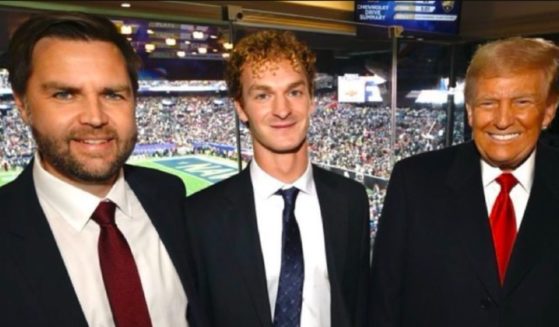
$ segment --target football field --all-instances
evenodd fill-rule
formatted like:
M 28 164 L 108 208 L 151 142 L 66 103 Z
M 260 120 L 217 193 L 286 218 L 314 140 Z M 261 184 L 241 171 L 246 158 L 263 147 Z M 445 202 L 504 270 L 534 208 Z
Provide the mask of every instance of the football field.
M 182 179 L 186 186 L 188 195 L 192 194 L 200 190 L 221 180 L 231 176 L 238 172 L 237 163 L 231 160 L 201 155 L 189 155 L 191 156 L 160 158 L 155 158 L 135 160 L 128 161 L 130 164 L 157 169 L 163 171 L 176 175 Z M 20 171 L 11 171 L 7 172 L 0 172 L 0 186 L 1 186 L 16 178 Z

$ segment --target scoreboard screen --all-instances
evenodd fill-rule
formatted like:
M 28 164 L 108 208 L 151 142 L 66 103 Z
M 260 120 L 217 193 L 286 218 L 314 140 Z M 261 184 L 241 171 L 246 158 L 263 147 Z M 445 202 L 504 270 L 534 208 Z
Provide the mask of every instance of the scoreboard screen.
M 383 101 L 380 90 L 379 85 L 385 81 L 375 76 L 363 76 L 348 74 L 338 77 L 338 102 L 343 103 L 364 103 L 381 102 Z
M 458 33 L 460 10 L 461 1 L 443 1 L 439 0 L 423 1 L 385 1 L 355 0 L 355 18 L 357 22 L 367 23 L 386 26 L 402 26 L 405 32 L 412 34 L 416 32 L 454 35 Z

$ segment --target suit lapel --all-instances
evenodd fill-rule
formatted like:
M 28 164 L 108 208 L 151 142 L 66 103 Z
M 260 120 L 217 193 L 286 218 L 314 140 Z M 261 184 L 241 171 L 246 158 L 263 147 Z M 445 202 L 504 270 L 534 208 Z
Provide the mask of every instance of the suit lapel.
M 185 275 L 187 270 L 185 259 L 185 254 L 186 245 L 184 241 L 185 236 L 184 217 L 183 210 L 180 203 L 173 203 L 164 198 L 162 198 L 156 194 L 156 188 L 144 179 L 135 171 L 136 167 L 125 166 L 125 179 L 132 189 L 152 222 L 171 259 L 185 288 L 191 283 L 190 279 L 185 279 Z
M 519 285 L 526 274 L 541 260 L 543 255 L 554 249 L 553 244 L 557 243 L 557 233 L 559 229 L 559 222 L 556 217 L 559 210 L 559 178 L 556 173 L 559 162 L 557 156 L 551 156 L 549 150 L 540 145 L 537 150 L 533 185 L 519 232 L 512 253 L 505 281 L 505 295 L 509 295 Z
M 340 197 L 336 190 L 335 182 L 325 176 L 319 168 L 313 165 L 313 175 L 320 206 L 324 232 L 328 273 L 329 275 L 331 298 L 331 313 L 333 326 L 344 326 L 349 325 L 347 310 L 344 303 L 340 285 L 341 272 L 344 270 L 346 254 L 347 244 L 348 227 L 347 223 L 349 219 L 347 209 L 349 205 L 346 201 L 346 197 Z
M 499 300 L 501 291 L 499 281 L 490 228 L 483 190 L 481 174 L 480 159 L 474 144 L 470 143 L 459 148 L 456 156 L 447 177 L 447 184 L 452 192 L 448 204 L 441 204 L 447 206 L 448 217 L 453 217 L 454 226 L 452 230 L 458 238 L 462 240 L 469 261 L 487 291 L 495 301 Z
M 17 210 L 8 210 L 7 225 L 7 245 L 11 250 L 13 262 L 19 269 L 32 294 L 30 296 L 36 298 L 39 306 L 38 310 L 42 311 L 48 320 L 48 325 L 59 326 L 86 326 L 86 320 L 79 303 L 55 240 L 45 216 L 40 206 L 33 182 L 32 173 L 33 162 L 31 162 L 14 183 L 14 206 Z M 31 199 L 23 203 L 19 203 L 21 199 Z
M 187 262 L 188 254 L 186 240 L 186 229 L 184 221 L 184 212 L 182 202 L 178 203 L 171 199 L 163 198 L 156 193 L 157 188 L 140 176 L 137 171 L 138 168 L 125 165 L 124 170 L 126 180 L 141 203 L 148 216 L 152 222 L 171 259 L 187 295 L 188 300 L 193 312 L 201 312 L 197 300 L 193 298 L 194 292 L 193 277 Z M 201 317 L 193 317 L 195 320 Z
M 271 313 L 267 288 L 266 275 L 258 231 L 252 183 L 251 182 L 249 169 L 248 168 L 239 173 L 238 183 L 233 184 L 229 199 L 228 210 L 228 217 L 232 218 L 227 220 L 229 225 L 223 229 L 229 231 L 227 236 L 232 238 L 228 244 L 236 244 L 231 254 L 235 255 L 244 284 L 249 293 L 254 308 L 258 316 L 262 326 L 267 326 L 271 325 Z

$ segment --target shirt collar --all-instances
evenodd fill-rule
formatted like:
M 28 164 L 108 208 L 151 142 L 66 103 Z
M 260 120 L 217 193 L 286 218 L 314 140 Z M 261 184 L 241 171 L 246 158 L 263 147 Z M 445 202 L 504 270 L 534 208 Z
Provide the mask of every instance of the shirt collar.
M 519 166 L 514 170 L 510 172 L 517 180 L 519 185 L 527 192 L 530 192 L 533 181 L 534 172 L 535 166 L 535 154 L 536 150 L 534 150 L 526 160 Z M 490 165 L 482 159 L 481 161 L 482 175 L 482 181 L 485 188 L 490 184 L 495 181 L 498 176 L 503 173 L 498 167 L 494 167 Z
M 315 191 L 312 170 L 312 166 L 309 160 L 305 171 L 296 181 L 291 184 L 285 183 L 273 177 L 267 173 L 259 166 L 255 160 L 252 160 L 250 164 L 250 174 L 256 199 L 264 200 L 269 198 L 275 194 L 280 189 L 286 189 L 291 187 L 295 187 L 301 191 L 301 192 L 313 195 Z
M 45 170 L 41 163 L 40 155 L 36 152 L 33 169 L 33 178 L 36 190 L 38 195 L 41 200 L 46 202 L 69 224 L 78 231 L 81 231 L 85 226 L 101 200 L 108 199 L 114 202 L 117 206 L 126 216 L 131 217 L 128 197 L 125 191 L 127 187 L 121 170 L 115 183 L 105 198 L 100 198 L 92 194 L 74 186 L 62 180 Z

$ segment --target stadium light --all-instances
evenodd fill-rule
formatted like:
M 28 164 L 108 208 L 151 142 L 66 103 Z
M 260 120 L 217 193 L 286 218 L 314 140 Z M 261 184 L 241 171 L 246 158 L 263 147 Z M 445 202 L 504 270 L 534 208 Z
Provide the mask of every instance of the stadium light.
M 155 33 L 154 32 L 152 29 L 147 29 L 147 34 L 151 35 Z
M 460 105 L 464 104 L 464 85 L 465 87 L 464 81 L 460 81 L 456 83 L 456 87 L 453 89 L 454 99 L 454 103 L 458 105 Z
M 176 39 L 172 38 L 166 38 L 165 43 L 169 46 L 175 46 L 176 44 Z
M 372 76 L 371 79 L 374 83 L 378 85 L 382 84 L 386 82 L 386 78 L 385 80 L 384 78 L 380 76 L 375 74 L 375 75 Z
M 121 3 L 121 7 L 124 8 L 130 8 L 131 6 L 131 4 L 129 3 L 124 2 L 126 3 Z
M 186 53 L 185 51 L 177 51 L 176 53 L 179 58 L 181 58 L 185 57 Z
M 201 54 L 206 54 L 207 52 L 207 48 L 203 47 L 199 47 L 201 48 L 198 48 L 198 52 Z
M 415 102 L 418 103 L 439 104 L 443 104 L 447 102 L 448 96 L 448 92 L 443 90 L 421 90 Z
M 195 39 L 203 39 L 204 37 L 204 33 L 200 31 L 195 31 L 192 33 L 192 37 Z
M 155 45 L 151 43 L 146 43 L 144 47 L 146 52 L 151 52 L 155 50 Z
M 231 50 L 233 48 L 233 44 L 229 42 L 227 42 L 223 43 L 223 45 L 224 49 L 229 50 Z
M 120 28 L 120 30 L 121 34 L 125 35 L 129 35 L 132 34 L 132 26 L 130 25 L 123 24 Z

